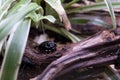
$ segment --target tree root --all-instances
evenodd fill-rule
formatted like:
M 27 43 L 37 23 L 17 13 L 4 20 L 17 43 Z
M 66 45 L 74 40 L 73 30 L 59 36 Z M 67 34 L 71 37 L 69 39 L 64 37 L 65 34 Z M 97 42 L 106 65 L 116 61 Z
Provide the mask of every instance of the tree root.
M 36 77 L 32 79 L 35 80 L 52 80 L 58 76 L 59 76 L 67 72 L 77 68 L 83 68 L 91 66 L 95 66 L 99 64 L 105 65 L 108 65 L 114 63 L 114 61 L 118 58 L 119 52 L 118 53 L 119 49 L 120 39 L 119 35 L 115 35 L 112 31 L 105 31 L 98 33 L 93 36 L 86 39 L 77 43 L 69 45 L 70 46 L 64 47 L 53 53 L 48 55 L 43 55 L 36 53 L 32 49 L 32 52 L 27 52 L 27 50 L 26 48 L 25 57 L 26 55 L 29 59 L 30 57 L 32 61 L 39 65 L 45 61 L 48 61 L 48 59 L 53 58 L 54 58 L 52 63 L 39 75 Z M 60 55 L 56 57 L 59 53 Z

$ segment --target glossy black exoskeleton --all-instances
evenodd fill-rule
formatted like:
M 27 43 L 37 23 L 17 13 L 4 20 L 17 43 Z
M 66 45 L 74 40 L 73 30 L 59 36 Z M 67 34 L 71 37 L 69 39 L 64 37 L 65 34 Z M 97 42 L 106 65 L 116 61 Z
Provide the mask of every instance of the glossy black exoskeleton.
M 57 47 L 56 43 L 52 41 L 44 41 L 46 42 L 42 42 L 39 46 L 39 49 L 41 53 L 51 53 L 55 51 L 56 51 L 56 47 Z

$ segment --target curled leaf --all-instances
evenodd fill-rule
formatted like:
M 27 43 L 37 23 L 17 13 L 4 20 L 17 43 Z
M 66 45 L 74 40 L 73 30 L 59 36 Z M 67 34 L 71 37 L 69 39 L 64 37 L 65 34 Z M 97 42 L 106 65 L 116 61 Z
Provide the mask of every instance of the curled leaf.
M 61 22 L 62 20 L 64 24 L 66 29 L 69 30 L 71 29 L 71 24 L 69 20 L 63 7 L 60 0 L 45 0 L 58 14 L 60 18 Z

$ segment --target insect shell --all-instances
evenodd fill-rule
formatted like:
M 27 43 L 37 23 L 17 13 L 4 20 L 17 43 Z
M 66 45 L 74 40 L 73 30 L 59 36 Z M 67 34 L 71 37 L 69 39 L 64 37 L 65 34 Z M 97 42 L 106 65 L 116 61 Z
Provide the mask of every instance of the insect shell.
M 55 51 L 56 51 L 56 47 L 57 47 L 56 43 L 52 41 L 44 41 L 46 42 L 42 42 L 39 46 L 39 49 L 41 53 L 51 53 Z

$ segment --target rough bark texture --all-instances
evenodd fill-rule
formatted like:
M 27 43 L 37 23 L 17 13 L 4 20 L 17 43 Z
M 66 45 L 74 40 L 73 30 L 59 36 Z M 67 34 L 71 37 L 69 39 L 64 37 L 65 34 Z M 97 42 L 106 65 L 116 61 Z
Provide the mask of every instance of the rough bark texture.
M 105 30 L 105 31 L 98 33 L 93 36 L 79 42 L 71 45 L 60 48 L 55 52 L 51 54 L 40 54 L 40 52 L 36 52 L 36 50 L 27 50 L 32 48 L 26 48 L 25 52 L 25 56 L 32 60 L 32 62 L 37 63 L 35 64 L 40 65 L 45 62 L 49 62 L 53 61 L 41 74 L 36 77 L 30 80 L 54 80 L 56 77 L 61 75 L 67 72 L 77 68 L 83 68 L 91 66 L 98 66 L 99 63 L 101 67 L 103 65 L 108 65 L 114 63 L 117 58 L 118 58 L 119 52 L 119 47 L 120 39 L 119 35 L 115 35 L 113 31 L 109 31 Z

